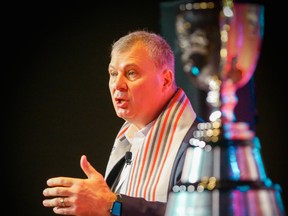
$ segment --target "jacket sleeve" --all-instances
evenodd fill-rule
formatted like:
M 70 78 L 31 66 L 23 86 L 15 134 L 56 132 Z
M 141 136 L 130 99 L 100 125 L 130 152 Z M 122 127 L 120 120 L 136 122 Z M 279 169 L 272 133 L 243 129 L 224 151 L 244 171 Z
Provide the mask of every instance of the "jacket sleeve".
M 165 215 L 166 203 L 162 202 L 148 201 L 143 198 L 137 198 L 124 195 L 120 195 L 122 196 L 121 200 L 122 204 L 122 216 L 161 216 Z

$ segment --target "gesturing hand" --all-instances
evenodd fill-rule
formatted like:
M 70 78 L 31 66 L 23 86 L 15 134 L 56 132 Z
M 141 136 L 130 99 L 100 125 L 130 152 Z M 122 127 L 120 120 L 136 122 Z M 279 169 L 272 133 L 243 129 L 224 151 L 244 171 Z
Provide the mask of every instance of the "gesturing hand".
M 109 210 L 111 207 L 114 200 L 116 200 L 116 196 L 110 189 L 106 183 L 102 175 L 94 169 L 88 161 L 85 155 L 81 156 L 80 164 L 81 168 L 88 178 L 86 179 L 63 177 L 57 177 L 48 179 L 47 182 L 48 188 L 44 189 L 43 194 L 46 198 L 43 202 L 44 207 L 53 207 L 54 213 L 62 215 L 92 216 L 101 216 L 110 215 Z

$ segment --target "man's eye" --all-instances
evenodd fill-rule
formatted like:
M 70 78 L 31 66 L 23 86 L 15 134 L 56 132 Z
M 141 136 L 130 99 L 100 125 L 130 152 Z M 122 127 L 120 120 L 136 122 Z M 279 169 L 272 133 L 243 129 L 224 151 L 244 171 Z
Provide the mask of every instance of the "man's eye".
M 130 70 L 127 72 L 127 76 L 130 78 L 134 78 L 136 76 L 136 72 L 134 70 Z
M 113 76 L 111 77 L 117 76 L 118 73 L 115 71 L 111 71 L 109 72 L 110 76 Z

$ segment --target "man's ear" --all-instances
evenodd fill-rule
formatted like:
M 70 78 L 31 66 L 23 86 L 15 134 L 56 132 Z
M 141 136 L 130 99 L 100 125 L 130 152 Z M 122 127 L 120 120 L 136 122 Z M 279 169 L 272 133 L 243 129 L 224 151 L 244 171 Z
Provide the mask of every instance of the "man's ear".
M 174 75 L 173 71 L 172 71 L 168 69 L 167 68 L 164 72 L 163 70 L 163 87 L 168 88 L 166 87 L 171 87 L 172 84 L 173 86 L 174 80 Z

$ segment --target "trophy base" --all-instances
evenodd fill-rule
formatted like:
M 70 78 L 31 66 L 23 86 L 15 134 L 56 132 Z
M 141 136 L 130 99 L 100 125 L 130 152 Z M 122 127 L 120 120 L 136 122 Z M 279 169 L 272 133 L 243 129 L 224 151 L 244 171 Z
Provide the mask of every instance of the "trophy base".
M 271 187 L 252 189 L 248 186 L 234 189 L 216 189 L 209 191 L 210 190 L 188 192 L 188 190 L 170 193 L 165 214 L 165 216 L 236 216 L 286 216 L 284 208 L 280 194 L 281 190 L 280 186 L 276 184 Z

